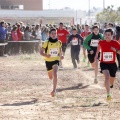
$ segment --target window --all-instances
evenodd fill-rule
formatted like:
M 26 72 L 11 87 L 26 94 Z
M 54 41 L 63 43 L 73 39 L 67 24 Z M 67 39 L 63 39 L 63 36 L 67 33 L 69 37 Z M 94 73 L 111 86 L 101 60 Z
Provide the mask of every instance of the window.
M 24 9 L 24 5 L 1 5 L 0 8 L 3 9 L 14 9 L 23 10 Z
M 2 4 L 1 9 L 10 9 L 10 6 L 6 6 L 8 5 L 4 6 Z

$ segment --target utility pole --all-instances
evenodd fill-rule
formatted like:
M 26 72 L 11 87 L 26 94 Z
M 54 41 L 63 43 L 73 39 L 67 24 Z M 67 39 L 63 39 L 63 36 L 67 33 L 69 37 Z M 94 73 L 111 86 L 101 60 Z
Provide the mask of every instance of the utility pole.
M 49 0 L 49 9 L 51 9 L 51 0 Z
M 89 9 L 88 13 L 89 25 L 90 23 L 90 19 L 91 21 L 90 15 L 91 17 L 90 6 L 91 5 L 90 2 L 92 1 L 88 0 Z
M 90 0 L 88 0 L 89 2 L 88 1 L 89 5 L 89 14 L 88 12 L 89 15 L 89 19 L 90 17 Z
M 78 18 L 77 13 L 77 8 L 76 11 L 76 24 L 77 22 L 77 16 Z
M 105 8 L 105 0 L 103 0 L 103 11 Z

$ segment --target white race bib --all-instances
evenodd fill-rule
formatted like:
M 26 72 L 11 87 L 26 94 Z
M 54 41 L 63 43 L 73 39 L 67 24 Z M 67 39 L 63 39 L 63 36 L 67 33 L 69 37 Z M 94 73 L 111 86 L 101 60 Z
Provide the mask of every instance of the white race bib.
M 103 52 L 103 61 L 107 62 L 108 61 L 113 61 L 113 52 Z
M 72 45 L 78 45 L 78 39 L 73 39 L 72 41 Z
M 57 57 L 58 55 L 58 48 L 52 48 L 51 47 L 50 52 L 51 57 Z
M 91 39 L 91 43 L 90 46 L 94 47 L 98 47 L 99 40 Z

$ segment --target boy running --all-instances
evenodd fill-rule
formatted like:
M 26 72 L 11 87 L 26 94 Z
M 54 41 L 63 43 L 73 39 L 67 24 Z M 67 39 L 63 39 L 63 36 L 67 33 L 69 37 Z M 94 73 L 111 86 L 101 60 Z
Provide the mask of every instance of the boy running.
M 65 53 L 67 45 L 67 37 L 68 37 L 70 33 L 65 29 L 64 30 L 64 26 L 63 23 L 60 23 L 59 25 L 59 29 L 57 30 L 57 34 L 58 38 L 62 43 L 62 50 L 64 56 L 65 54 Z M 60 60 L 60 64 L 59 68 L 63 69 L 61 68 L 63 68 L 62 64 L 62 60 Z
M 87 25 L 85 25 L 84 32 L 81 33 L 82 38 L 83 36 L 84 41 L 88 35 L 91 34 L 90 29 L 89 31 L 89 26 Z M 83 53 L 84 57 L 83 58 L 83 62 L 85 62 L 87 57 L 86 54 L 86 48 L 83 47 Z
M 72 32 L 73 34 L 69 37 L 68 42 L 67 44 L 71 43 L 71 54 L 72 62 L 75 70 L 76 68 L 77 70 L 77 65 L 75 60 L 77 60 L 78 65 L 80 62 L 79 56 L 81 44 L 83 44 L 83 38 L 78 34 L 77 33 L 77 29 L 75 28 L 74 27 Z
M 49 34 L 50 38 L 44 43 L 40 51 L 40 53 L 43 57 L 44 56 L 46 66 L 48 73 L 49 79 L 51 79 L 52 80 L 53 78 L 53 91 L 51 92 L 51 96 L 54 97 L 56 92 L 57 81 L 58 79 L 57 77 L 58 69 L 60 58 L 63 59 L 62 50 L 62 44 L 57 38 L 57 33 L 56 28 L 55 30 L 54 28 L 50 30 Z
M 112 98 L 110 92 L 110 87 L 113 88 L 113 86 L 117 70 L 117 66 L 115 60 L 116 62 L 116 53 L 120 54 L 120 43 L 118 41 L 112 40 L 113 38 L 113 31 L 112 29 L 109 29 L 105 30 L 105 39 L 104 41 L 100 41 L 98 46 L 95 58 L 96 61 L 98 57 L 98 55 L 101 49 L 101 59 L 100 66 L 101 70 L 104 75 L 105 79 L 105 85 L 107 93 L 107 100 L 111 100 Z
M 83 46 L 87 49 L 88 53 L 88 59 L 94 69 L 95 75 L 94 83 L 96 83 L 97 85 L 98 81 L 97 79 L 98 71 L 98 65 L 100 54 L 99 52 L 98 60 L 94 61 L 94 57 L 95 57 L 98 45 L 99 41 L 102 39 L 103 40 L 104 39 L 102 34 L 99 33 L 99 27 L 97 26 L 93 26 L 92 31 L 93 29 L 93 33 L 88 36 L 87 37 L 84 41 L 83 44 Z

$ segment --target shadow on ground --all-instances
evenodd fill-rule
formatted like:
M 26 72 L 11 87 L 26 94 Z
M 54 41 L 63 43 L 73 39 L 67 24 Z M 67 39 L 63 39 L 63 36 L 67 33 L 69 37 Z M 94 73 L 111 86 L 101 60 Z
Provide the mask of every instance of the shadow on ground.
M 78 106 L 80 105 L 74 106 L 64 106 L 61 108 L 66 109 L 73 108 L 86 107 L 84 108 L 89 107 L 95 107 L 104 106 L 108 106 L 108 105 L 100 102 L 98 103 L 97 103 L 86 105 L 82 105 Z
M 83 86 L 83 84 L 81 83 L 75 86 L 72 86 L 70 87 L 57 89 L 57 92 L 63 92 L 61 91 L 71 90 L 84 89 L 90 86 L 88 85 Z
M 38 100 L 39 99 L 34 99 L 36 98 L 32 99 L 31 101 L 22 102 L 10 104 L 4 104 L 0 106 L 19 106 L 28 105 L 35 104 Z

